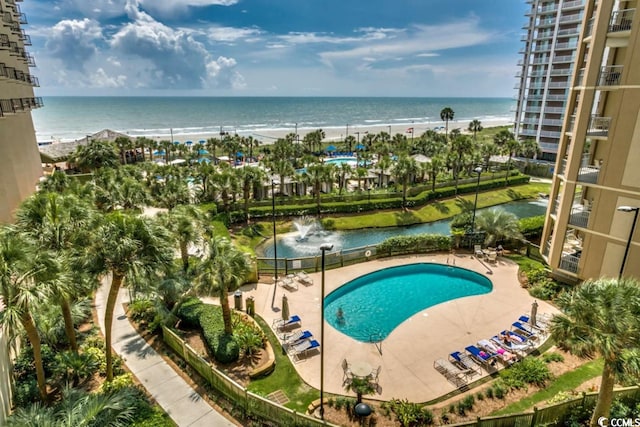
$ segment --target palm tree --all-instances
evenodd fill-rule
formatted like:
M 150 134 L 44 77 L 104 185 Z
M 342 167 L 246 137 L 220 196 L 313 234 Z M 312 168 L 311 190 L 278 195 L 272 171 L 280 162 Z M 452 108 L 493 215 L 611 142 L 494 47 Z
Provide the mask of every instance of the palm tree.
M 22 232 L 33 240 L 40 249 L 53 251 L 62 256 L 71 256 L 72 250 L 80 250 L 86 240 L 87 233 L 86 231 L 92 221 L 93 211 L 87 203 L 73 195 L 61 195 L 54 193 L 37 193 L 22 204 L 16 215 L 17 225 Z M 82 286 L 75 286 L 81 284 L 69 277 L 65 278 L 71 280 L 58 280 L 53 285 L 54 300 L 59 304 L 62 312 L 65 326 L 65 332 L 71 348 L 75 353 L 78 349 L 73 321 L 71 313 L 71 304 L 76 297 L 87 290 Z
M 317 214 L 320 215 L 321 213 L 321 190 L 322 184 L 328 180 L 328 168 L 323 164 L 314 164 L 307 167 L 305 172 L 303 176 L 305 180 L 312 185 L 314 195 L 316 198 Z
M 520 146 L 519 142 L 515 138 L 512 132 L 506 129 L 503 129 L 494 136 L 494 143 L 499 149 L 502 153 L 508 155 L 507 169 L 507 173 L 505 179 L 505 186 L 507 186 L 509 177 L 512 157 L 518 150 Z
M 120 153 L 121 160 L 122 164 L 127 164 L 126 157 L 126 152 L 131 149 L 133 145 L 131 139 L 127 137 L 124 136 L 120 136 L 116 138 L 114 142 Z
M 104 324 L 105 328 L 106 366 L 107 381 L 111 381 L 113 377 L 112 330 L 113 316 L 118 293 L 125 280 L 133 281 L 137 278 L 146 277 L 150 279 L 157 274 L 157 270 L 161 268 L 167 269 L 171 266 L 173 258 L 172 240 L 165 228 L 157 225 L 154 221 L 117 212 L 106 215 L 98 226 L 90 246 L 86 249 L 85 268 L 97 276 L 102 276 L 110 272 L 111 279 L 108 296 L 106 303 Z
M 16 336 L 22 328 L 25 331 L 33 352 L 39 394 L 42 401 L 47 401 L 46 381 L 41 350 L 41 340 L 32 313 L 37 310 L 39 305 L 46 303 L 50 294 L 50 288 L 48 284 L 55 279 L 59 271 L 57 263 L 48 251 L 37 250 L 25 237 L 12 228 L 6 227 L 0 230 L 0 296 L 4 304 L 4 310 L 0 311 L 0 326 L 12 336 Z
M 483 130 L 483 126 L 482 126 L 480 121 L 476 119 L 473 119 L 469 124 L 468 129 L 473 135 L 473 140 L 476 141 L 476 139 L 477 133 L 482 131 Z
M 602 278 L 588 280 L 570 292 L 561 294 L 556 302 L 564 314 L 554 316 L 550 327 L 551 333 L 555 340 L 571 352 L 580 356 L 602 355 L 604 364 L 597 402 L 591 420 L 591 426 L 598 426 L 598 420 L 602 417 L 608 417 L 613 397 L 613 389 L 616 378 L 622 379 L 624 374 L 637 377 L 640 364 L 640 295 L 640 284 L 634 279 L 619 279 Z
M 225 333 L 229 335 L 233 334 L 231 315 L 228 298 L 228 294 L 229 290 L 235 289 L 242 284 L 250 270 L 250 264 L 246 255 L 237 249 L 233 245 L 229 240 L 224 238 L 215 237 L 208 243 L 208 255 L 202 262 L 199 268 L 199 273 L 196 278 L 195 293 L 198 295 L 210 295 L 217 293 L 220 299 Z
M 455 113 L 450 107 L 446 107 L 441 110 L 440 115 L 441 121 L 442 119 L 445 123 L 445 136 L 448 141 L 448 124 L 450 120 L 453 120 Z
M 486 234 L 485 245 L 493 245 L 505 239 L 521 239 L 522 236 L 519 230 L 518 220 L 516 216 L 501 209 L 488 209 L 478 213 L 475 220 L 475 229 L 478 231 L 484 231 Z
M 402 185 L 402 206 L 405 211 L 406 209 L 406 199 L 407 189 L 409 182 L 417 173 L 417 166 L 415 161 L 416 160 L 406 155 L 402 155 L 398 160 L 395 165 L 393 169 L 393 173 Z
M 246 167 L 236 169 L 237 180 L 239 181 L 242 189 L 243 203 L 244 212 L 246 221 L 249 222 L 249 202 L 251 197 L 251 193 L 254 188 L 264 182 L 266 178 L 266 174 L 263 169 L 256 167 Z
M 118 155 L 113 144 L 109 142 L 100 140 L 91 140 L 88 144 L 79 146 L 71 157 L 71 162 L 75 164 L 79 169 L 86 171 L 94 170 L 104 168 L 115 168 L 119 165 Z
M 7 427 L 40 427 L 44 426 L 57 427 L 92 426 L 103 426 L 116 427 L 129 425 L 134 417 L 135 407 L 131 405 L 131 388 L 124 388 L 108 394 L 102 393 L 89 393 L 76 389 L 67 388 L 64 392 L 63 401 L 54 407 L 47 407 L 36 403 L 26 408 L 20 408 L 7 419 Z
M 452 139 L 450 150 L 453 155 L 453 174 L 455 182 L 455 190 L 457 195 L 458 183 L 460 172 L 463 168 L 463 159 L 465 155 L 471 151 L 473 147 L 473 143 L 471 139 L 466 135 L 459 135 Z
M 346 186 L 348 178 L 353 172 L 352 166 L 347 163 L 341 163 L 338 167 L 338 172 L 339 178 L 338 182 L 339 188 L 339 193 L 341 196 L 343 191 Z
M 205 222 L 204 213 L 199 209 L 192 205 L 178 205 L 161 218 L 164 225 L 173 235 L 178 242 L 183 266 L 183 271 L 187 272 L 189 268 L 189 254 L 188 249 L 191 244 L 196 245 L 201 243 L 205 232 Z
M 435 192 L 435 188 L 437 180 L 438 175 L 445 167 L 445 162 L 441 156 L 436 156 L 431 158 L 430 167 L 430 177 L 432 185 L 432 192 Z

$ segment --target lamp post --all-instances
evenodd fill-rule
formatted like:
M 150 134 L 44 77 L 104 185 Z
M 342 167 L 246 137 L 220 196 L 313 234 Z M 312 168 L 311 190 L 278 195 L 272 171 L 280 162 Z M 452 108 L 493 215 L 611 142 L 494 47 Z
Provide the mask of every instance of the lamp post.
M 325 252 L 333 249 L 333 244 L 327 243 L 323 243 L 320 248 L 322 254 L 321 259 L 321 330 L 320 335 L 321 339 L 320 352 L 320 408 L 319 410 L 320 418 L 324 420 L 324 403 L 323 399 L 324 391 L 324 349 L 325 345 L 324 338 L 324 312 L 325 278 Z
M 632 239 L 634 231 L 637 221 L 640 208 L 639 207 L 625 206 L 619 206 L 616 210 L 623 212 L 634 212 L 634 217 L 625 249 L 619 274 L 619 279 L 622 278 Z
M 475 219 L 477 206 L 479 187 L 480 180 L 482 169 L 481 167 L 476 167 L 474 170 L 475 173 L 477 173 L 477 182 L 475 196 L 474 206 L 472 219 L 471 232 L 474 233 L 475 231 Z
M 277 256 L 277 251 L 276 228 L 276 224 L 275 201 L 275 181 L 271 179 L 272 199 L 272 213 L 273 231 L 274 263 L 275 274 L 274 272 L 275 279 L 276 283 L 278 279 Z M 275 290 L 274 293 L 275 296 Z

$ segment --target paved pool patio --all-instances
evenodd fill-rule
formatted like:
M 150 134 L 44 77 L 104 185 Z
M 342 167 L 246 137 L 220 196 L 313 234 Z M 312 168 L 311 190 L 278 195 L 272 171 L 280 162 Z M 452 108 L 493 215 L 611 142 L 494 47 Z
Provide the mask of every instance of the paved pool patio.
M 325 290 L 327 294 L 354 278 L 370 272 L 389 267 L 421 262 L 453 265 L 475 271 L 489 278 L 494 286 L 490 293 L 453 300 L 422 310 L 403 322 L 379 345 L 359 342 L 343 334 L 326 323 L 324 340 L 320 340 L 321 272 L 308 272 L 314 283 L 310 286 L 299 285 L 297 290 L 290 290 L 268 283 L 259 283 L 242 287 L 243 297 L 254 296 L 257 312 L 270 324 L 281 317 L 282 295 L 287 294 L 291 314 L 298 314 L 302 320 L 302 330 L 310 330 L 324 348 L 325 393 L 348 394 L 343 387 L 342 359 L 376 367 L 381 366 L 378 393 L 366 397 L 384 400 L 393 398 L 406 399 L 413 402 L 426 402 L 455 390 L 455 386 L 434 369 L 433 364 L 436 359 L 446 359 L 448 354 L 496 334 L 510 326 L 519 316 L 530 312 L 533 299 L 517 280 L 517 265 L 501 256 L 495 265 L 486 264 L 469 254 L 438 254 L 416 255 L 381 259 L 325 271 Z M 315 350 L 293 364 L 305 382 L 316 388 L 320 388 L 320 352 Z M 539 301 L 538 313 L 556 313 L 557 309 L 543 301 Z M 389 295 L 389 298 L 401 298 L 401 295 Z

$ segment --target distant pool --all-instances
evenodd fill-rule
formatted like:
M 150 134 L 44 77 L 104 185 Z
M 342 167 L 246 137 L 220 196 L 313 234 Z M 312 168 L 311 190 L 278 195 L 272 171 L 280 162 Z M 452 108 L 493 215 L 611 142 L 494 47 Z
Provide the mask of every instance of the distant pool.
M 351 166 L 355 166 L 357 161 L 356 157 L 335 157 L 333 158 L 328 158 L 324 159 L 324 163 L 327 164 L 333 164 L 340 165 L 345 163 L 350 165 Z
M 481 274 L 465 269 L 446 265 L 426 263 L 418 263 L 388 268 L 361 276 L 345 284 L 325 297 L 325 318 L 330 325 L 347 336 L 362 342 L 374 342 L 383 340 L 399 325 L 418 312 L 441 303 L 459 298 L 489 293 L 492 289 L 492 282 Z M 340 307 L 343 312 L 343 322 L 339 322 L 336 313 Z

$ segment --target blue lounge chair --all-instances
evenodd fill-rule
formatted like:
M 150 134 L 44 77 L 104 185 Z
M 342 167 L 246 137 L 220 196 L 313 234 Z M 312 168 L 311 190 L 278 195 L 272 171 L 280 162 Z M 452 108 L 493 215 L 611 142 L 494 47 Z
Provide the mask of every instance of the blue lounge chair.
M 531 326 L 533 328 L 542 332 L 545 332 L 548 325 L 541 320 L 539 318 L 536 324 L 537 325 L 531 325 L 529 322 L 530 318 L 525 315 L 523 315 L 519 317 L 519 321 Z
M 506 330 L 501 332 L 502 335 L 506 335 L 509 336 L 512 341 L 523 345 L 534 346 L 534 345 L 531 340 L 530 340 L 526 337 L 514 331 L 510 331 Z
M 524 324 L 520 322 L 514 322 L 513 321 L 512 326 L 521 331 L 522 331 L 524 336 L 529 339 L 536 339 L 538 338 L 537 334 L 539 333 L 532 328 L 532 327 L 527 324 Z
M 299 360 L 301 356 L 312 350 L 320 347 L 320 343 L 315 340 L 305 340 L 297 344 L 289 347 L 289 353 L 295 360 Z
M 526 355 L 531 348 L 531 346 L 524 344 L 518 344 L 511 341 L 506 342 L 496 335 L 492 337 L 492 341 L 497 345 L 512 352 L 518 353 L 522 355 Z
M 496 358 L 496 354 L 490 354 L 486 352 L 481 350 L 477 347 L 473 345 L 468 346 L 464 349 L 487 370 L 494 365 Z
M 282 319 L 277 319 L 273 322 L 273 326 L 278 329 L 282 329 L 289 328 L 295 325 L 299 327 L 301 326 L 301 318 L 297 315 L 292 315 L 286 321 Z
M 449 354 L 449 361 L 455 364 L 464 369 L 471 371 L 471 372 L 481 374 L 480 366 L 473 361 L 469 356 L 461 352 L 457 351 Z
M 286 345 L 290 346 L 298 344 L 302 341 L 305 340 L 311 339 L 313 336 L 311 332 L 307 330 L 303 331 L 298 331 L 290 335 L 286 336 L 285 335 L 284 341 Z

